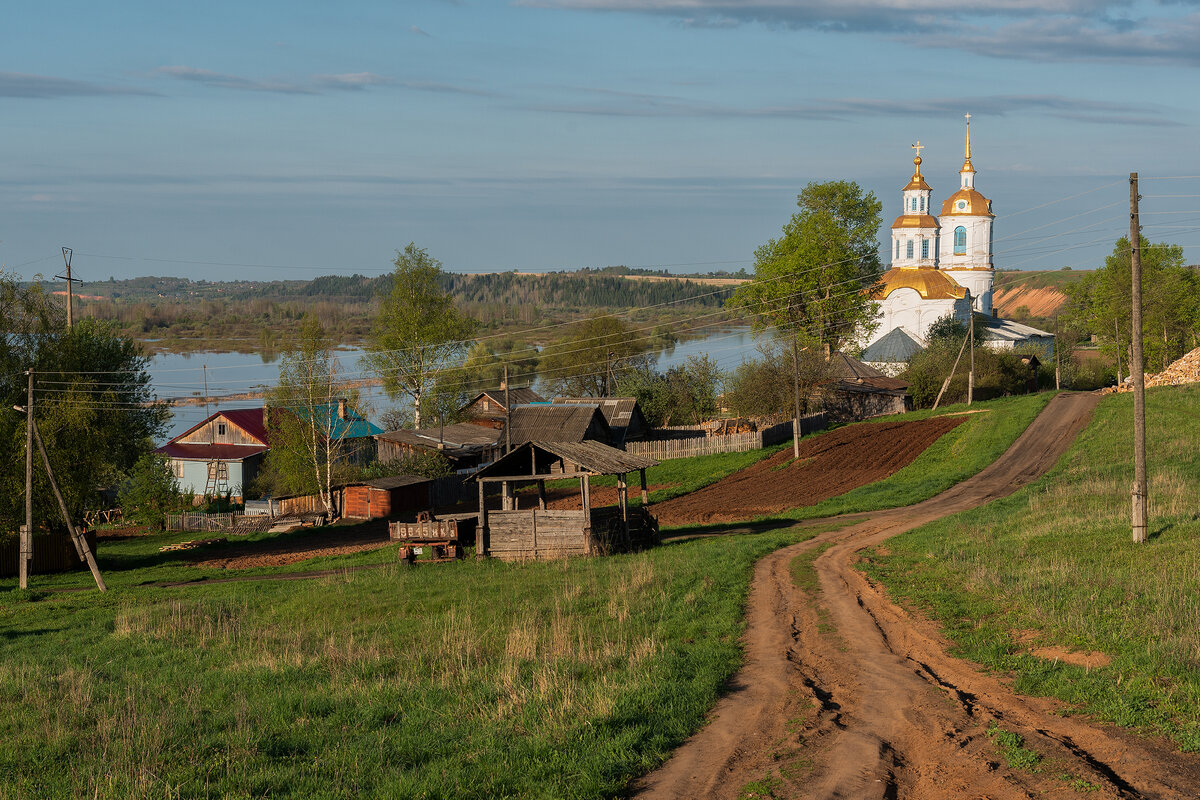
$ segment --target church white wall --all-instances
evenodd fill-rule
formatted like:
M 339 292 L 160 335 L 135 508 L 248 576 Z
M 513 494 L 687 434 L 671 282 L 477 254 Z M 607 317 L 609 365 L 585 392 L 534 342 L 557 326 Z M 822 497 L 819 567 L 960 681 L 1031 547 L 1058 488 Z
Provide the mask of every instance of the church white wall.
M 940 218 L 940 227 L 939 268 L 949 271 L 957 268 L 991 268 L 992 232 L 992 218 L 977 216 L 961 216 L 945 215 Z M 966 227 L 966 252 L 962 255 L 955 255 L 954 240 L 955 229 L 960 226 Z
M 990 316 L 993 312 L 993 296 L 994 270 L 961 270 L 943 269 L 958 283 L 969 290 L 975 306 L 975 310 Z
M 901 288 L 893 291 L 880 302 L 880 325 L 865 344 L 869 345 L 897 327 L 903 327 L 915 333 L 923 339 L 927 337 L 930 326 L 939 319 L 950 314 L 965 324 L 969 323 L 970 305 L 969 297 L 960 300 L 952 299 L 922 299 L 920 293 L 913 289 Z

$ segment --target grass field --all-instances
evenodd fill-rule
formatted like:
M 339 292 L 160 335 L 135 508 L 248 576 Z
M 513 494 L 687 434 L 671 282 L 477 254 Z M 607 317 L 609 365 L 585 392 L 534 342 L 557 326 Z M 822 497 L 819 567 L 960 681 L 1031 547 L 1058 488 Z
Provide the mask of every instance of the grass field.
M 1130 543 L 1130 487 L 1132 480 L 1132 395 L 1107 396 L 1093 420 L 1058 466 L 1043 479 L 1005 499 L 889 540 L 886 555 L 873 554 L 865 567 L 897 597 L 941 621 L 960 654 L 987 667 L 1014 673 L 1017 691 L 1058 697 L 1075 709 L 1115 723 L 1167 735 L 1183 750 L 1200 751 L 1200 603 L 1196 592 L 1200 576 L 1200 447 L 1200 387 L 1151 389 L 1146 396 L 1150 482 L 1151 540 L 1142 546 Z M 1077 666 L 1067 663 L 1071 653 L 1102 653 L 1112 661 L 1106 666 Z M 1063 657 L 1036 657 L 1027 652 L 1034 647 L 1059 647 Z
M 786 532 L 666 545 L 644 554 L 519 565 L 485 561 L 408 569 L 392 566 L 319 580 L 228 583 L 169 589 L 149 587 L 46 595 L 31 602 L 0 594 L 0 798 L 271 797 L 585 798 L 619 795 L 630 778 L 655 766 L 698 725 L 739 662 L 743 606 L 754 561 L 797 537 Z

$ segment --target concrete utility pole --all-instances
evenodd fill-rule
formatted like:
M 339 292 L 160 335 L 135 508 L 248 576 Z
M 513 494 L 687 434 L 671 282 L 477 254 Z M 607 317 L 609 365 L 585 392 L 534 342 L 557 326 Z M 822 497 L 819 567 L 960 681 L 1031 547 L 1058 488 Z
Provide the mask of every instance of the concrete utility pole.
M 1131 303 L 1132 301 L 1130 368 L 1134 391 L 1134 464 L 1135 474 L 1132 489 L 1132 538 L 1135 543 L 1144 543 L 1148 537 L 1148 484 L 1146 458 L 1145 401 L 1145 381 L 1143 361 L 1141 267 L 1138 179 L 1138 173 L 1130 173 Z
M 34 374 L 31 368 L 27 373 L 28 377 L 28 391 L 27 404 L 25 408 L 27 420 L 25 494 L 25 524 L 20 530 L 19 555 L 19 588 L 28 589 L 29 568 L 32 557 L 32 464 L 33 436 L 33 396 Z
M 968 384 L 967 403 L 969 407 L 973 402 L 974 374 L 974 310 L 970 315 L 969 329 L 970 351 L 970 367 L 968 379 Z

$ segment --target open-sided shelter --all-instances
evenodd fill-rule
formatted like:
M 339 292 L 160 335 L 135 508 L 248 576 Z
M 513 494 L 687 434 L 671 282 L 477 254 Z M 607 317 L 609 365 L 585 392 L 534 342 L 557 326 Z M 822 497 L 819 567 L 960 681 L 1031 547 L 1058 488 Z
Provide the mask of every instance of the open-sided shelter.
M 531 441 L 575 442 L 596 441 L 609 445 L 615 444 L 613 432 L 599 407 L 595 405 L 567 405 L 532 404 L 514 407 L 511 411 L 508 430 L 500 433 L 499 440 L 501 444 L 516 446 Z
M 598 442 L 526 442 L 471 477 L 479 484 L 479 556 L 489 555 L 505 560 L 547 559 L 618 552 L 652 540 L 657 536 L 657 522 L 648 510 L 649 501 L 645 469 L 658 464 L 654 459 L 625 452 Z M 577 509 L 547 509 L 545 480 L 578 479 L 581 500 Z M 591 478 L 604 475 L 617 475 L 617 506 L 592 508 Z M 537 506 L 519 510 L 514 490 L 518 484 L 537 484 Z M 487 510 L 484 490 L 488 483 L 502 483 L 502 510 Z M 627 475 L 633 472 L 639 473 L 642 504 L 639 508 L 629 508 Z

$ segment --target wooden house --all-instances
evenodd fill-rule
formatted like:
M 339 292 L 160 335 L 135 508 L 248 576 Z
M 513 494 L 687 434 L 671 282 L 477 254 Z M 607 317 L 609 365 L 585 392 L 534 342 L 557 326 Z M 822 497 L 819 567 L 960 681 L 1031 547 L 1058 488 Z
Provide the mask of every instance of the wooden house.
M 614 435 L 599 407 L 593 404 L 581 405 L 570 404 L 566 405 L 535 404 L 514 407 L 510 413 L 509 430 L 500 432 L 499 441 L 502 445 L 509 444 L 513 447 L 532 441 L 575 442 L 594 441 L 609 445 L 614 445 Z
M 382 462 L 394 461 L 407 456 L 435 452 L 439 453 L 448 459 L 456 470 L 471 469 L 493 460 L 501 452 L 499 432 L 493 428 L 467 423 L 457 423 L 438 427 L 415 429 L 405 429 L 380 433 L 375 436 L 378 460 Z
M 530 387 L 518 387 L 516 388 L 488 390 L 480 393 L 458 411 L 458 416 L 468 422 L 494 428 L 503 428 L 508 408 L 528 404 L 545 402 L 545 398 L 542 397 Z
M 600 410 L 612 432 L 614 446 L 620 447 L 627 441 L 634 441 L 646 438 L 650 427 L 636 399 L 632 397 L 604 398 L 586 397 L 555 397 L 552 402 L 557 405 L 562 404 L 587 405 L 595 406 Z
M 521 445 L 471 477 L 478 483 L 479 508 L 477 554 L 507 560 L 533 560 L 622 552 L 657 540 L 657 522 L 649 512 L 646 469 L 657 464 L 655 460 L 616 449 L 596 441 L 568 442 L 528 442 Z M 580 492 L 578 509 L 547 509 L 545 480 L 577 478 Z M 617 505 L 593 509 L 590 478 L 603 475 L 617 475 Z M 537 484 L 537 506 L 520 510 L 515 489 L 520 484 Z M 485 499 L 487 483 L 502 484 L 502 510 L 487 510 Z M 627 474 L 639 473 L 642 506 L 629 508 Z
M 908 382 L 888 376 L 882 372 L 850 356 L 840 353 L 834 353 L 831 360 L 832 379 L 821 387 L 821 394 L 825 412 L 832 419 L 840 421 L 858 420 L 876 416 L 902 413 L 912 410 L 912 398 L 908 390 Z
M 269 446 L 265 409 L 260 407 L 219 411 L 153 451 L 164 456 L 177 479 L 182 492 L 190 492 L 200 497 L 230 492 L 239 501 L 245 488 L 255 477 Z

